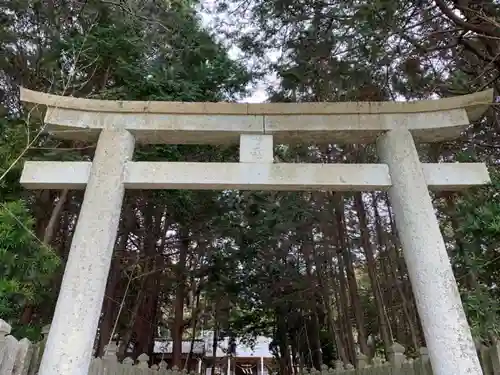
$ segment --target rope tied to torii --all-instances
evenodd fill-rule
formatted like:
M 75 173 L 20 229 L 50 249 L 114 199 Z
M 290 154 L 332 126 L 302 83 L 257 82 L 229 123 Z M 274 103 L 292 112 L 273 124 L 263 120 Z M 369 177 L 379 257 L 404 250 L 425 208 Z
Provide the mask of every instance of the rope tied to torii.
M 240 364 L 235 363 L 235 366 L 240 368 L 242 370 L 243 374 L 248 375 L 252 375 L 253 373 L 253 368 L 257 366 L 256 365 L 250 364 L 244 364 L 238 365 Z

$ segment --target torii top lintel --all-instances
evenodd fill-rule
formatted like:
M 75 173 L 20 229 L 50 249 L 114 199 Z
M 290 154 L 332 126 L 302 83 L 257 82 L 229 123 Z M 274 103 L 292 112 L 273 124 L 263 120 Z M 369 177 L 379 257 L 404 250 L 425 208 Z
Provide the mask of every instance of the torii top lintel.
M 408 127 L 417 142 L 435 142 L 456 138 L 473 121 L 477 120 L 491 104 L 494 90 L 488 90 L 468 95 L 440 99 L 409 102 L 276 103 L 257 104 L 194 102 L 130 101 L 97 100 L 53 95 L 21 88 L 21 101 L 46 106 L 45 122 L 49 131 L 59 138 L 82 140 L 95 140 L 103 128 L 123 128 L 133 133 L 138 143 L 159 144 L 238 144 L 240 134 L 273 134 L 276 143 L 372 143 L 383 132 L 399 127 Z

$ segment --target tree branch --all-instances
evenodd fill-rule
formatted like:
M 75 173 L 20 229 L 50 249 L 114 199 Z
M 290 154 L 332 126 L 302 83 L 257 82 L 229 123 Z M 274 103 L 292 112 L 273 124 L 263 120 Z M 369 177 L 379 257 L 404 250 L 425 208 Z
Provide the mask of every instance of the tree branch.
M 443 14 L 453 22 L 458 25 L 469 31 L 472 31 L 479 34 L 484 35 L 495 36 L 495 34 L 490 31 L 486 30 L 479 26 L 466 21 L 456 14 L 455 14 L 453 10 L 448 7 L 444 0 L 435 0 L 436 4 Z

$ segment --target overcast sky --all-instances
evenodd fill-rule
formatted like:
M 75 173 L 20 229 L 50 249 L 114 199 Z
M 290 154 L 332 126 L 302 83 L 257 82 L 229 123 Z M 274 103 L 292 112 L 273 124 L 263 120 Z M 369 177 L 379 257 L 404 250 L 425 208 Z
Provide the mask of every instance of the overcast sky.
M 214 23 L 216 22 L 211 14 L 203 9 L 214 9 L 217 0 L 201 0 L 201 8 L 199 8 L 199 12 L 201 16 L 203 25 L 209 29 L 213 31 Z M 256 103 L 261 103 L 266 101 L 268 97 L 266 90 L 266 84 L 263 82 L 258 82 L 256 86 L 248 96 L 239 101 L 241 102 Z M 241 57 L 240 50 L 234 46 L 230 48 L 229 53 L 230 57 L 236 60 Z M 272 76 L 266 78 L 272 80 L 274 80 Z

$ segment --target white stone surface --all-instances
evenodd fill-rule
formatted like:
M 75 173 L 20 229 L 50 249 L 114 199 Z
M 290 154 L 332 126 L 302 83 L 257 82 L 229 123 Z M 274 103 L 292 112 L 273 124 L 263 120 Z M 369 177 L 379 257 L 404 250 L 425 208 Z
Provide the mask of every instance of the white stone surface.
M 381 161 L 388 164 L 392 180 L 392 186 L 389 190 L 389 195 L 394 212 L 396 223 L 420 317 L 433 370 L 435 375 L 481 375 L 482 372 L 470 331 L 462 305 L 457 286 L 428 190 L 426 181 L 412 136 L 406 128 L 391 130 L 378 140 L 378 150 Z
M 137 189 L 197 189 L 220 190 L 231 189 L 254 190 L 276 190 L 291 191 L 302 190 L 306 191 L 326 189 L 345 191 L 353 191 L 380 189 L 385 190 L 391 185 L 387 166 L 380 164 L 312 164 L 218 163 L 175 163 L 153 162 L 134 162 L 127 165 L 126 187 Z
M 466 109 L 456 109 L 403 113 L 376 113 L 302 114 L 282 114 L 268 115 L 246 114 L 184 114 L 101 112 L 86 111 L 56 107 L 49 107 L 46 113 L 45 122 L 52 133 L 59 138 L 80 139 L 95 137 L 100 129 L 121 128 L 129 131 L 135 136 L 137 143 L 152 144 L 236 144 L 241 134 L 258 134 L 274 135 L 276 143 L 371 143 L 384 131 L 399 127 L 407 127 L 420 142 L 432 142 L 456 138 L 469 124 Z
M 257 165 L 252 166 L 242 163 L 226 163 L 142 162 L 128 162 L 126 166 L 125 182 L 127 189 L 174 189 L 178 188 L 223 190 L 235 187 L 252 190 L 272 188 L 271 184 L 278 185 L 273 189 L 301 189 L 306 185 L 311 185 L 310 190 L 322 188 L 334 189 L 345 189 L 347 185 L 357 185 L 359 189 L 366 190 L 370 188 L 385 190 L 390 186 L 387 166 L 382 164 L 359 165 L 355 164 L 289 164 L 279 163 L 261 167 Z M 89 179 L 92 166 L 90 162 L 33 162 L 29 161 L 25 163 L 20 183 L 28 189 L 84 189 Z M 490 179 L 485 163 L 423 163 L 422 167 L 427 184 L 431 190 L 457 190 L 489 183 Z M 267 182 L 261 183 L 265 174 L 277 176 Z M 253 181 L 244 175 L 256 175 L 257 180 Z M 193 174 L 190 178 L 189 173 Z
M 408 128 L 421 142 L 434 142 L 451 138 L 456 138 L 470 122 L 464 109 L 454 109 L 452 110 L 440 110 L 429 112 L 403 113 L 383 113 L 361 114 L 357 113 L 330 115 L 277 115 L 264 117 L 264 127 L 266 134 L 274 134 L 276 143 L 316 143 L 320 144 L 331 143 L 371 143 L 384 131 L 401 127 Z
M 476 186 L 489 184 L 491 181 L 486 164 L 482 163 L 422 163 L 421 165 L 429 189 L 435 191 L 445 190 L 446 191 L 456 191 Z
M 240 162 L 247 163 L 273 163 L 274 159 L 273 139 L 273 135 L 240 135 Z
M 67 262 L 60 292 L 46 346 L 38 375 L 87 375 L 103 299 L 119 221 L 124 191 L 124 165 L 133 156 L 134 140 L 132 134 L 122 130 L 105 130 L 100 135 L 89 180 Z
M 8 375 L 28 375 L 29 368 L 32 357 L 33 346 L 31 342 L 26 338 L 22 338 L 18 343 L 16 357 L 12 373 Z
M 27 161 L 24 165 L 20 181 L 21 185 L 29 189 L 85 189 L 91 173 L 92 167 L 92 162 L 37 162 Z
M 2 375 L 6 374 L 7 375 L 11 375 L 13 372 L 15 364 L 18 346 L 18 340 L 10 335 L 5 337 L 3 343 L 3 353 L 0 351 L 2 355 L 0 362 L 0 374 Z
M 97 136 L 98 130 L 113 127 L 129 130 L 140 143 L 174 143 L 237 144 L 242 133 L 274 134 L 276 143 L 305 143 L 309 142 L 328 143 L 352 143 L 373 142 L 382 132 L 401 126 L 411 130 L 416 140 L 432 142 L 456 138 L 469 123 L 469 119 L 477 120 L 488 107 L 493 95 L 493 89 L 468 95 L 431 100 L 408 102 L 280 103 L 245 104 L 241 103 L 196 103 L 95 100 L 45 94 L 21 88 L 21 101 L 41 104 L 41 108 L 47 108 L 45 123 L 61 138 L 86 140 Z M 41 111 L 37 110 L 32 114 L 38 116 Z
M 45 124 L 62 126 L 60 134 L 57 127 L 49 128 L 54 135 L 61 138 L 73 137 L 77 128 L 83 133 L 90 131 L 93 135 L 97 129 L 126 129 L 134 135 L 138 143 L 153 144 L 217 144 L 238 143 L 240 134 L 251 133 L 264 133 L 264 121 L 262 115 L 186 114 L 127 113 L 93 112 L 61 108 L 48 108 L 45 118 Z
M 11 330 L 11 327 L 7 322 L 0 318 L 0 338 L 1 338 L 5 335 L 6 335 L 10 334 Z

